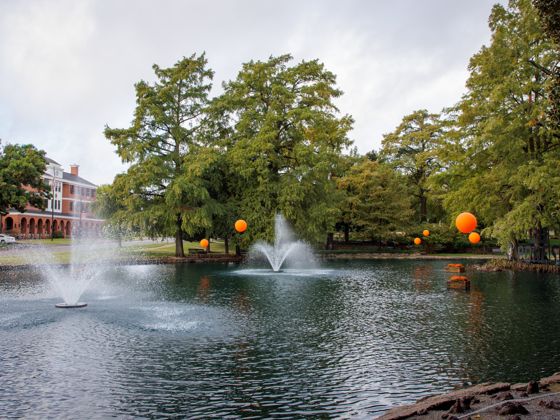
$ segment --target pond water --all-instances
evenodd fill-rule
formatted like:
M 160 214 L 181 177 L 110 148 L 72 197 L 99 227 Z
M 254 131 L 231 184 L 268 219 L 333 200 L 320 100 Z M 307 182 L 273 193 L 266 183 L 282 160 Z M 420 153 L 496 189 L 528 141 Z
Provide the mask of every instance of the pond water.
M 274 273 L 230 265 L 140 265 L 115 267 L 81 298 L 90 305 L 80 310 L 54 309 L 59 300 L 38 273 L 25 270 L 0 272 L 0 414 L 8 417 L 67 418 L 146 417 L 199 417 L 252 416 L 259 417 L 344 416 L 371 418 L 398 404 L 413 402 L 421 396 L 487 380 L 527 381 L 560 371 L 560 276 L 529 273 L 473 273 L 471 291 L 446 290 L 446 261 L 383 261 L 325 262 L 319 270 Z

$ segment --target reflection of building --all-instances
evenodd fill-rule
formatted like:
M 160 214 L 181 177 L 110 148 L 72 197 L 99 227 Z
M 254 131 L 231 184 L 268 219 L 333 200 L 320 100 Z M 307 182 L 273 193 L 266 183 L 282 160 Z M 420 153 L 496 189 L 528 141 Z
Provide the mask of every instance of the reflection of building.
M 57 236 L 69 237 L 79 232 L 99 232 L 103 221 L 94 217 L 91 211 L 91 205 L 96 196 L 96 185 L 78 176 L 78 165 L 70 165 L 70 172 L 64 172 L 60 164 L 51 159 L 47 158 L 47 168 L 43 178 L 51 187 L 52 199 L 48 200 L 46 210 L 41 210 L 28 205 L 24 213 L 12 211 L 2 218 L 1 231 L 22 238 L 49 238 L 52 232 Z

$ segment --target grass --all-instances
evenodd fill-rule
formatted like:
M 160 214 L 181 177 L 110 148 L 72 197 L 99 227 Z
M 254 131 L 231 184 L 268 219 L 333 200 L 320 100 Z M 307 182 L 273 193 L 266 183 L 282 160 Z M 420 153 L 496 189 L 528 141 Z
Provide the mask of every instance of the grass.
M 50 239 L 33 239 L 21 241 L 18 241 L 18 243 L 23 244 L 27 244 L 48 245 L 67 245 L 71 244 L 72 239 L 68 238 L 56 238 L 52 240 Z
M 158 258 L 173 257 L 175 254 L 175 242 L 155 242 L 153 243 L 141 243 L 124 246 L 110 259 L 117 261 L 138 258 L 154 259 Z M 28 264 L 29 260 L 25 256 L 25 249 L 17 253 L 11 253 L 4 255 L 0 251 L 0 266 L 15 266 Z M 67 264 L 71 262 L 71 252 L 70 248 L 50 253 L 52 260 L 55 264 Z M 211 242 L 211 253 L 225 253 L 225 248 L 223 242 Z M 183 241 L 185 255 L 188 255 L 188 248 L 202 249 L 198 242 L 193 242 Z M 24 242 L 26 243 L 41 245 L 52 245 L 51 240 L 29 240 Z M 70 245 L 71 239 L 54 239 L 54 244 L 60 244 Z M 92 259 L 98 257 L 93 254 Z M 233 250 L 234 249 L 230 249 L 230 254 Z

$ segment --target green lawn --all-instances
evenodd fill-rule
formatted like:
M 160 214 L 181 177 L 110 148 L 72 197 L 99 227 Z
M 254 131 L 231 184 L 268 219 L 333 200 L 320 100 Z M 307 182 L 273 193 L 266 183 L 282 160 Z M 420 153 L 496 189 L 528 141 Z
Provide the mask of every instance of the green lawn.
M 161 242 L 159 243 L 153 243 L 145 244 L 142 243 L 124 246 L 111 259 L 116 261 L 129 259 L 139 257 L 151 259 L 156 258 L 171 257 L 175 255 L 175 242 Z M 22 265 L 30 263 L 24 255 L 25 250 L 21 250 L 21 253 L 6 253 L 0 252 L 0 265 Z M 53 260 L 56 264 L 66 264 L 71 262 L 71 249 L 64 249 L 64 250 L 52 252 Z M 224 246 L 223 242 L 211 242 L 211 253 L 224 253 Z M 186 255 L 188 255 L 188 248 L 202 249 L 197 242 L 190 242 L 184 241 L 184 250 Z M 51 244 L 50 240 L 30 240 L 24 242 L 50 246 Z M 71 244 L 70 239 L 55 239 L 55 245 L 59 240 L 58 244 Z M 92 254 L 93 259 L 98 257 Z M 233 248 L 231 248 L 229 253 L 233 252 Z

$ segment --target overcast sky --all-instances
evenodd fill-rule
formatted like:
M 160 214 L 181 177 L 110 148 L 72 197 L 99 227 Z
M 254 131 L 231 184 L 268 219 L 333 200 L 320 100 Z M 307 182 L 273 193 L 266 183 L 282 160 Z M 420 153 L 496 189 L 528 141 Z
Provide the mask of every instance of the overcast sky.
M 205 51 L 211 68 L 215 71 L 214 94 L 220 91 L 221 82 L 235 77 L 242 63 L 252 59 L 265 60 L 271 55 L 291 53 L 297 61 L 317 58 L 338 76 L 338 85 L 345 93 L 337 103 L 341 111 L 354 116 L 355 124 L 350 136 L 361 153 L 379 148 L 383 134 L 392 131 L 404 115 L 422 107 L 434 113 L 458 101 L 464 89 L 469 58 L 489 41 L 488 17 L 494 0 L 463 1 L 459 0 L 306 0 L 225 0 L 219 1 L 165 0 L 0 0 L 0 137 L 4 143 L 32 143 L 67 168 L 72 163 L 80 164 L 80 175 L 98 184 L 111 182 L 115 174 L 124 169 L 112 146 L 103 136 L 104 125 L 121 128 L 129 126 L 135 105 L 133 84 L 141 79 L 154 80 L 151 65 L 170 66 L 182 57 Z

